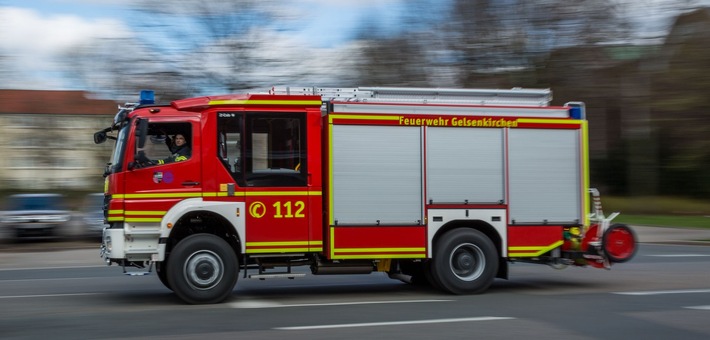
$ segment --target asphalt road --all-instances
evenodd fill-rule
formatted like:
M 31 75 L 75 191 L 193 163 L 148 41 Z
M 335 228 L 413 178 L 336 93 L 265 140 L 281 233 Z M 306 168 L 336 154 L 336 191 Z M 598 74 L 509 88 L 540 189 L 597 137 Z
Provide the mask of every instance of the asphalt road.
M 710 339 L 710 246 L 641 244 L 637 257 L 628 263 L 615 265 L 611 270 L 572 267 L 561 270 L 539 265 L 512 264 L 510 280 L 497 280 L 489 291 L 482 295 L 455 296 L 405 284 L 380 275 L 307 276 L 293 280 L 281 279 L 261 281 L 240 278 L 232 297 L 224 304 L 201 306 L 186 305 L 160 284 L 156 276 L 131 277 L 122 275 L 120 268 L 103 266 L 95 249 L 72 250 L 46 253 L 2 253 L 0 261 L 0 339 L 64 339 L 91 338 L 192 339 L 197 338 L 224 339 L 383 339 L 387 338 L 426 339 L 516 338 L 577 339 Z

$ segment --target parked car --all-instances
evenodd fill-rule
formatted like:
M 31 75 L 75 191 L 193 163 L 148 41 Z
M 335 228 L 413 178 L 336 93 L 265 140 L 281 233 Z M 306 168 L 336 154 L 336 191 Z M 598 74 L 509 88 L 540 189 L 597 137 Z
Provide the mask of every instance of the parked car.
M 105 197 L 103 193 L 93 193 L 87 195 L 85 198 L 81 209 L 84 228 L 83 232 L 85 236 L 92 238 L 101 238 L 103 233 L 103 229 L 109 225 L 105 221 L 103 209 Z
M 2 216 L 2 227 L 11 229 L 9 231 L 18 238 L 43 237 L 55 237 L 62 236 L 69 224 L 71 217 L 71 213 L 64 205 L 66 201 L 66 197 L 60 194 L 46 193 L 40 194 L 18 194 L 12 195 L 7 198 L 6 205 L 8 209 Z

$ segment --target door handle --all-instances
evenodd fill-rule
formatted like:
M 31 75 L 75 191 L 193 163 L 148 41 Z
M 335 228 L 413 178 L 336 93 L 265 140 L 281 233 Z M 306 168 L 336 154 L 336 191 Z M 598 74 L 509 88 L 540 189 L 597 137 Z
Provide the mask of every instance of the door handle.
M 196 186 L 200 184 L 199 182 L 190 181 L 186 181 L 181 184 L 184 186 Z

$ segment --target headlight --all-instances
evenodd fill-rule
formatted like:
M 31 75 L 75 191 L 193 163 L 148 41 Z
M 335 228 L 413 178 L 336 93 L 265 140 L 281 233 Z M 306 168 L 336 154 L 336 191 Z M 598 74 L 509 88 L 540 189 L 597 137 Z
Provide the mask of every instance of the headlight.
M 106 250 L 109 256 L 112 250 L 112 244 L 111 237 L 107 235 L 106 234 L 104 241 L 105 246 L 106 244 Z
M 23 222 L 27 220 L 28 218 L 21 216 L 10 216 L 4 218 L 4 222 L 9 223 Z
M 38 220 L 42 221 L 51 222 L 66 222 L 70 219 L 68 215 L 46 215 L 46 216 L 38 218 Z

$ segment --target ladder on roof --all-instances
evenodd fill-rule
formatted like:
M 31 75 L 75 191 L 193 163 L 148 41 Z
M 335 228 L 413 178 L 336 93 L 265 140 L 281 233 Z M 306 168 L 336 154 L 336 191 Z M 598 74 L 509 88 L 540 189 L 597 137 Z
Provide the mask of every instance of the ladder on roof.
M 493 105 L 527 106 L 542 107 L 548 106 L 552 99 L 552 93 L 550 89 L 525 89 L 521 88 L 503 89 L 464 89 L 442 88 L 373 87 L 338 88 L 302 87 L 273 87 L 268 93 L 275 94 L 300 95 L 320 95 L 324 101 L 381 102 L 448 104 Z

